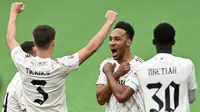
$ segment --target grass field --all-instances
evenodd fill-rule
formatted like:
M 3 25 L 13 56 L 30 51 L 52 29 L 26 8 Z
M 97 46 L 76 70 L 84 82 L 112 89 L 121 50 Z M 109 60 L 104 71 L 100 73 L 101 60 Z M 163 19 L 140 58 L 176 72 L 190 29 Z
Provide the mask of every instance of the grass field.
M 173 53 L 180 56 L 190 58 L 193 60 L 196 68 L 197 80 L 200 81 L 200 68 L 200 55 L 199 50 L 197 50 L 200 39 L 199 31 L 200 21 L 200 0 L 124 0 L 22 0 L 25 4 L 25 10 L 19 17 L 17 39 L 20 43 L 26 40 L 32 40 L 32 36 L 31 34 L 36 25 L 43 24 L 48 24 L 53 26 L 57 30 L 55 51 L 52 57 L 58 57 L 71 54 L 75 52 L 86 45 L 89 40 L 98 32 L 105 20 L 104 17 L 105 12 L 109 9 L 116 10 L 119 14 L 118 20 L 124 20 L 129 22 L 134 26 L 136 33 L 135 38 L 131 49 L 132 53 L 146 60 L 153 56 L 155 53 L 155 49 L 151 42 L 152 38 L 152 32 L 154 27 L 161 22 L 169 22 L 176 28 L 177 34 L 177 42 L 174 48 Z M 67 99 L 69 112 L 104 112 L 104 107 L 99 106 L 96 101 L 96 95 L 95 97 L 96 88 L 95 84 L 98 76 L 99 66 L 104 59 L 111 56 L 108 47 L 108 38 L 104 44 L 96 54 L 81 66 L 79 70 L 68 75 L 67 82 Z M 13 76 L 17 71 L 10 57 L 9 51 L 6 45 L 5 38 L 8 19 L 10 8 L 11 0 L 0 0 L 0 58 L 0 80 L 4 82 L 0 91 L 0 106 L 3 102 L 3 96 L 7 86 Z M 191 112 L 198 112 L 198 104 L 200 103 L 200 99 L 198 96 L 196 102 L 191 107 Z M 200 95 L 200 90 L 198 95 Z

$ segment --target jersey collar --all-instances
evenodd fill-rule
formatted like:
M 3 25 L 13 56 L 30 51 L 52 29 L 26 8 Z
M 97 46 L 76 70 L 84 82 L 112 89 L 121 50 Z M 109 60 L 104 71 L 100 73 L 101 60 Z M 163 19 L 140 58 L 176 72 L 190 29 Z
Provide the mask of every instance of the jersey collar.
M 159 53 L 154 57 L 172 57 L 174 55 L 167 53 Z

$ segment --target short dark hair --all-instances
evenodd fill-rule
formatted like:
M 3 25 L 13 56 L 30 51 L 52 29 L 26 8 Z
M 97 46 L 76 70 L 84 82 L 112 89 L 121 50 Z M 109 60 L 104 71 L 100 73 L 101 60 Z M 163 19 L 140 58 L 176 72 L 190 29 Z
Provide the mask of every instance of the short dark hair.
M 37 47 L 42 48 L 48 48 L 51 42 L 51 41 L 55 39 L 55 36 L 56 32 L 54 28 L 48 25 L 41 25 L 37 26 L 33 31 L 33 34 L 35 42 Z
M 23 51 L 27 53 L 31 53 L 33 49 L 34 46 L 33 41 L 26 41 L 20 45 Z
M 134 36 L 135 32 L 132 26 L 128 23 L 124 21 L 119 21 L 114 28 L 114 29 L 119 28 L 125 30 L 127 35 L 128 35 L 129 39 L 131 39 L 132 40 Z
M 172 25 L 171 25 L 167 23 L 160 23 L 154 30 L 154 39 L 160 44 L 170 44 L 174 41 L 175 35 L 175 30 Z

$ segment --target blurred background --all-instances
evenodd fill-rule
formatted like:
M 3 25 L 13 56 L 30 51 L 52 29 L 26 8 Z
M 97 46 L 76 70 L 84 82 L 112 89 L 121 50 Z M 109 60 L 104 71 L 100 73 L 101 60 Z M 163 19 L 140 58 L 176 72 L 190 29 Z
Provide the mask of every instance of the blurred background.
M 200 40 L 199 30 L 200 30 L 200 0 L 21 0 L 25 5 L 25 11 L 18 17 L 17 32 L 17 40 L 21 43 L 27 40 L 33 40 L 32 31 L 38 24 L 48 24 L 54 27 L 57 31 L 56 38 L 56 47 L 53 56 L 54 58 L 72 54 L 74 53 L 86 45 L 91 38 L 97 33 L 105 21 L 104 15 L 107 10 L 110 9 L 117 11 L 119 15 L 118 21 L 123 20 L 132 24 L 136 32 L 131 49 L 132 53 L 146 60 L 155 55 L 155 49 L 152 43 L 153 30 L 155 26 L 161 22 L 168 22 L 176 28 L 176 39 L 177 41 L 173 51 L 174 55 L 181 56 L 187 58 L 191 58 L 194 63 L 196 68 L 197 80 L 200 81 L 200 68 L 200 54 L 198 49 Z M 103 45 L 93 57 L 92 57 L 79 68 L 76 72 L 70 73 L 67 79 L 67 100 L 69 112 L 104 112 L 104 106 L 97 105 L 96 98 L 96 82 L 98 75 L 100 63 L 106 58 L 111 57 L 111 54 L 108 45 L 108 38 Z M 13 76 L 17 71 L 10 57 L 10 54 L 5 40 L 7 24 L 10 10 L 11 0 L 0 0 L 0 75 L 0 104 L 2 108 L 5 91 Z M 198 112 L 198 105 L 200 102 L 200 98 L 198 97 L 196 101 L 191 107 L 191 112 Z M 197 94 L 200 95 L 200 90 Z

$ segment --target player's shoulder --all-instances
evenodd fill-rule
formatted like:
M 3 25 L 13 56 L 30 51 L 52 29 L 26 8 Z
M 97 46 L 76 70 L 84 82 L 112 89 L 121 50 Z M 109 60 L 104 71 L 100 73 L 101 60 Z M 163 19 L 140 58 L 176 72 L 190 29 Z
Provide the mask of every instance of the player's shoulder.
M 11 54 L 15 55 L 13 54 L 23 51 L 21 47 L 19 46 L 16 47 L 11 50 Z
M 139 64 L 141 64 L 145 62 L 143 59 L 135 55 L 134 58 L 135 62 Z
M 7 88 L 7 91 L 11 91 L 11 90 L 15 91 L 15 89 L 16 89 L 18 84 L 21 80 L 20 73 L 18 71 L 14 76 L 10 83 L 9 84 Z
M 177 61 L 182 64 L 187 65 L 193 65 L 193 63 L 191 59 L 187 58 L 185 58 L 177 56 L 173 56 L 175 60 L 176 61 Z
M 149 67 L 150 66 L 151 66 L 153 58 L 149 59 L 145 61 L 144 60 L 138 57 L 138 61 L 139 59 L 144 61 L 141 61 L 138 67 L 137 66 L 137 70 L 144 69 L 145 67 L 145 69 Z M 142 62 L 142 63 L 141 64 L 141 62 Z
M 17 72 L 14 76 L 11 82 L 15 84 L 19 82 L 21 79 L 20 72 Z
M 27 63 L 27 66 L 32 67 L 33 66 L 37 67 L 43 65 L 43 67 L 49 66 L 50 65 L 54 67 L 55 65 L 56 67 L 59 62 L 56 60 L 49 58 L 42 58 L 37 56 L 35 57 L 31 56 L 27 61 L 28 62 L 24 62 Z
M 79 56 L 78 53 L 75 53 L 71 55 L 61 56 L 63 57 L 58 57 L 54 60 L 52 60 L 56 62 L 57 63 L 69 62 L 68 63 L 75 61 L 73 60 L 79 60 Z
M 112 63 L 115 62 L 117 62 L 112 58 L 107 58 L 105 59 L 100 63 L 104 65 L 105 64 L 108 62 Z
M 101 69 L 107 62 L 111 63 L 115 63 L 116 61 L 112 58 L 107 58 L 105 59 L 101 62 L 100 67 Z
M 137 56 L 134 56 L 134 58 L 130 63 L 131 65 L 131 69 L 135 69 L 139 67 L 139 66 L 145 62 L 143 59 Z

